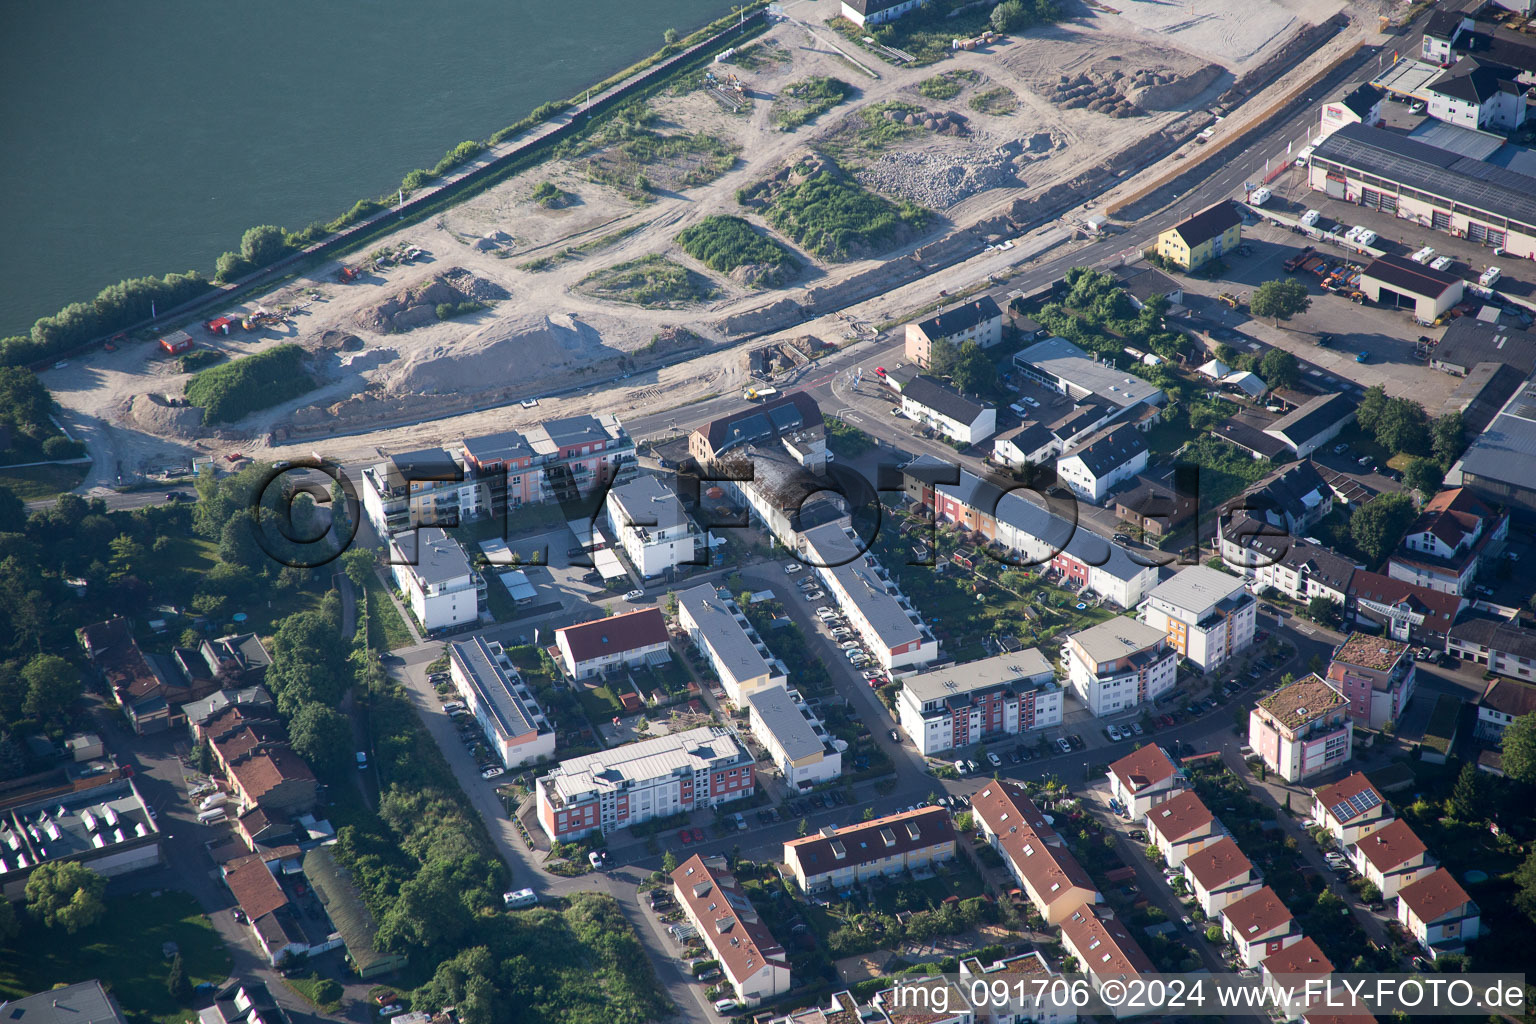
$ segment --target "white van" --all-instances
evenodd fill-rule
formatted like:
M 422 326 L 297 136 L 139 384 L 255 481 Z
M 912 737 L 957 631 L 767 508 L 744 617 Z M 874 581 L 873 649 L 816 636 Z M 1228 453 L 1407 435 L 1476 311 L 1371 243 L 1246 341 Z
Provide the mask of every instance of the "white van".
M 536 905 L 538 901 L 538 896 L 532 888 L 525 888 L 504 893 L 503 897 L 505 907 L 509 909 L 521 908 Z
M 202 811 L 198 814 L 197 819 L 200 824 L 206 825 L 210 825 L 225 821 L 227 817 L 224 807 L 218 807 Z
M 222 793 L 217 792 L 201 800 L 198 805 L 199 812 L 204 812 L 220 806 L 226 801 L 227 797 Z

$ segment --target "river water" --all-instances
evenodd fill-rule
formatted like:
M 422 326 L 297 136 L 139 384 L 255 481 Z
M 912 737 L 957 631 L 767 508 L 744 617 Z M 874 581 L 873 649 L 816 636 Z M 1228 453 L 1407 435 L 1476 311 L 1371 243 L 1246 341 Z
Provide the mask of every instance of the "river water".
M 585 6 L 506 0 L 268 0 L 250 4 L 192 0 L 9 0 L 0 14 L 0 209 L 0 336 L 24 332 L 33 320 L 126 277 L 197 269 L 208 275 L 218 254 L 237 247 L 245 228 L 266 222 L 294 228 L 339 215 L 360 198 L 384 193 L 413 168 L 432 165 L 460 140 L 486 137 L 548 100 L 565 98 L 659 48 L 668 26 L 684 34 L 731 10 L 726 0 L 587 0 Z

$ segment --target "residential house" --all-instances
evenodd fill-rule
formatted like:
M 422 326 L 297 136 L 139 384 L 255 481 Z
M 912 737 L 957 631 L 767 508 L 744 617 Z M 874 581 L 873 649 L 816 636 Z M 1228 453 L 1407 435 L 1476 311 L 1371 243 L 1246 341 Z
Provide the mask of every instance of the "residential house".
M 783 860 L 787 869 L 805 893 L 844 887 L 876 877 L 900 874 L 953 859 L 956 852 L 954 831 L 945 808 L 927 806 L 838 828 L 825 827 L 815 834 L 784 842 Z
M 1314 984 L 1329 977 L 1334 971 L 1334 966 L 1313 939 L 1304 936 L 1300 940 L 1269 955 L 1261 964 L 1261 976 L 1267 986 L 1278 988 L 1287 996 L 1294 992 L 1299 999 L 1310 981 Z
M 146 657 L 133 636 L 128 618 L 116 617 L 106 621 L 87 626 L 78 631 L 78 637 L 92 664 L 100 674 L 108 690 L 137 734 L 144 736 L 170 728 L 174 710 L 166 681 Z
M 1447 652 L 1462 660 L 1485 666 L 1489 672 L 1527 682 L 1536 681 L 1536 632 L 1505 620 L 1478 617 L 1459 622 L 1451 627 L 1446 646 Z
M 1399 923 L 1429 956 L 1463 951 L 1465 944 L 1480 937 L 1480 910 L 1447 869 L 1440 867 L 1422 878 L 1402 886 L 1398 892 L 1397 917 Z
M 500 643 L 476 636 L 468 640 L 449 643 L 449 678 L 503 766 L 513 768 L 554 758 L 556 746 L 555 729 Z
M 729 727 L 706 725 L 567 759 L 535 782 L 539 822 L 550 839 L 563 842 L 598 833 L 605 834 L 646 821 L 715 806 L 749 796 L 755 791 L 754 759 Z
M 973 341 L 981 348 L 990 348 L 1002 340 L 1002 311 L 989 295 L 982 296 L 905 327 L 905 357 L 907 361 L 925 370 L 932 367 L 931 353 L 934 345 L 940 342 L 948 343 L 958 349 L 965 341 Z
M 1157 242 L 1157 254 L 1180 269 L 1186 271 L 1194 270 L 1232 250 L 1240 243 L 1242 219 L 1235 204 L 1227 200 L 1223 200 L 1185 219 L 1160 233 Z
M 1126 816 L 1133 822 L 1139 822 L 1157 805 L 1184 791 L 1187 786 L 1187 779 L 1159 744 L 1148 743 L 1110 764 L 1107 774 L 1111 796 L 1124 808 Z
M 1215 843 L 1224 834 L 1212 813 L 1192 790 L 1185 790 L 1152 807 L 1145 818 L 1150 842 L 1159 852 L 1169 868 L 1179 868 L 1189 855 Z
M 1375 126 L 1381 119 L 1381 106 L 1385 96 L 1383 91 L 1368 83 L 1361 83 L 1340 98 L 1328 101 L 1322 105 L 1320 121 L 1321 134 L 1327 136 L 1347 124 L 1362 123 Z
M 389 538 L 391 573 L 415 619 L 429 635 L 476 623 L 487 606 L 486 584 L 480 573 L 473 569 L 463 547 L 440 527 L 425 527 Z
M 1222 557 L 1225 563 L 1253 580 L 1255 588 L 1261 595 L 1265 588 L 1273 588 L 1293 600 L 1305 604 L 1318 597 L 1334 602 L 1342 612 L 1348 599 L 1350 584 L 1358 567 L 1353 561 L 1331 549 L 1286 533 L 1271 525 L 1238 513 L 1221 522 Z
M 1061 940 L 1064 951 L 1077 962 L 1078 967 L 1097 991 L 1110 981 L 1124 983 L 1145 974 L 1155 973 L 1156 969 L 1151 960 L 1131 936 L 1124 923 L 1108 912 L 1087 904 L 1083 904 L 1061 921 Z
M 227 779 L 240 811 L 258 806 L 271 817 L 290 817 L 314 808 L 317 796 L 318 783 L 310 767 L 289 745 L 286 729 L 276 720 L 256 717 L 260 712 L 245 706 L 230 706 L 212 718 L 202 727 L 215 763 Z
M 1462 597 L 1360 569 L 1352 575 L 1346 619 L 1351 615 L 1357 624 L 1379 628 L 1392 639 L 1443 648 L 1450 628 L 1467 601 Z
M 900 391 L 900 407 L 903 415 L 963 445 L 978 443 L 996 433 L 996 411 L 994 407 L 965 396 L 955 388 L 926 375 L 917 375 L 905 384 Z
M 1162 538 L 1179 530 L 1195 516 L 1197 502 L 1194 495 L 1180 495 L 1171 487 L 1146 478 L 1138 478 L 1137 485 L 1114 496 L 1112 507 L 1117 517 L 1141 532 L 1146 538 Z
M 702 584 L 676 594 L 679 626 L 687 633 L 701 655 L 707 660 L 730 700 L 739 706 L 752 694 L 760 691 L 785 687 L 788 671 L 769 651 L 765 643 L 727 591 L 712 584 Z
M 968 979 L 986 984 L 988 976 L 999 975 L 1008 982 L 1009 999 L 989 1006 L 987 1001 L 974 1002 L 977 1024 L 1075 1024 L 1078 1016 L 1074 1008 L 1060 1004 L 1067 1001 L 1052 998 L 1050 990 L 1057 973 L 1053 971 L 1041 951 L 1033 951 L 995 961 L 984 967 L 978 957 L 963 958 L 959 964 L 960 985 L 965 988 Z M 857 1024 L 850 1020 L 839 1024 Z
M 1255 630 L 1256 602 L 1241 578 L 1201 564 L 1186 568 L 1151 591 L 1141 611 L 1142 621 L 1165 632 L 1175 650 L 1203 672 L 1217 668 L 1252 645 Z
M 1486 742 L 1501 743 L 1504 732 L 1514 720 L 1536 712 L 1536 684 L 1505 678 L 1496 678 L 1488 683 L 1478 702 L 1477 737 Z
M 1525 123 L 1528 85 L 1522 84 L 1520 71 L 1504 65 L 1467 56 L 1459 60 L 1426 87 L 1428 113 L 1438 120 L 1467 129 L 1512 132 Z
M 277 1002 L 265 983 L 257 981 L 234 981 L 215 994 L 212 1004 L 198 1012 L 198 1024 L 289 1024 L 290 1018 Z M 411 1024 L 402 1018 L 401 1024 Z
M 1390 808 L 1379 792 L 1363 773 L 1355 772 L 1343 780 L 1315 789 L 1311 816 L 1313 821 L 1331 834 L 1342 849 L 1347 849 L 1374 831 L 1395 820 Z
M 1231 514 L 1241 509 L 1248 518 L 1259 520 L 1283 531 L 1294 537 L 1299 537 L 1331 512 L 1333 505 L 1333 491 L 1311 461 L 1305 460 L 1282 469 L 1261 481 L 1224 506 L 1224 514 Z
M 263 857 L 254 854 L 227 862 L 221 868 L 225 883 L 245 916 L 247 925 L 266 956 L 268 964 L 275 967 L 287 957 L 307 954 L 310 949 L 287 895 Z
M 847 742 L 830 736 L 815 713 L 796 691 L 780 686 L 753 691 L 746 698 L 750 725 L 753 733 L 763 745 L 774 765 L 779 768 L 785 783 L 793 791 L 807 789 L 837 779 L 841 774 L 841 758 Z
M 1133 305 L 1139 313 L 1154 296 L 1162 296 L 1170 306 L 1183 304 L 1184 298 L 1181 285 L 1166 274 L 1143 262 L 1119 266 L 1110 270 Z
M 882 24 L 893 20 L 925 4 L 928 0 L 842 0 L 840 8 L 841 15 L 860 27 Z
M 1223 836 L 1216 841 L 1188 855 L 1183 862 L 1183 873 L 1203 913 L 1211 920 L 1218 920 L 1227 906 L 1256 892 L 1262 884 L 1252 865 L 1230 836 Z
M 1051 665 L 1034 647 L 968 663 L 953 665 L 904 677 L 896 702 L 896 714 L 903 729 L 924 756 L 1062 724 L 1063 705 L 1061 688 L 1055 684 Z
M 720 967 L 732 989 L 732 995 L 740 1006 L 752 1007 L 787 993 L 793 984 L 789 956 L 759 916 L 753 904 L 732 875 L 708 865 L 697 853 L 675 869 L 670 876 L 677 902 Z
M 564 671 L 572 679 L 581 680 L 621 667 L 650 664 L 664 664 L 670 661 L 669 636 L 664 616 L 659 608 L 647 608 L 581 623 L 556 630 L 556 644 Z
M 1068 634 L 1062 654 L 1070 684 L 1078 699 L 1096 716 L 1117 714 L 1153 700 L 1172 689 L 1175 684 L 1178 652 L 1171 646 L 1167 631 L 1125 616 L 1117 616 L 1084 630 Z
M 16 1023 L 25 1020 L 27 1024 L 127 1024 L 128 1019 L 101 981 L 93 980 L 64 984 L 32 994 L 8 1000 L 3 1004 L 8 1015 Z
M 1341 392 L 1333 392 L 1315 397 L 1263 430 L 1265 435 L 1281 443 L 1299 458 L 1306 458 L 1334 439 L 1355 416 L 1357 407 L 1355 400 Z
M 1389 578 L 1458 596 L 1467 595 L 1477 574 L 1503 548 L 1508 536 L 1509 518 L 1507 513 L 1497 512 L 1464 488 L 1440 491 L 1428 501 L 1388 562 Z
M 1408 645 L 1400 641 L 1356 632 L 1349 634 L 1344 643 L 1336 648 L 1327 671 L 1327 679 L 1349 700 L 1349 711 L 1359 725 L 1378 730 L 1395 724 L 1413 695 L 1416 678 L 1416 662 Z
M 834 992 L 826 1006 L 819 1005 L 805 1008 L 782 1015 L 776 1015 L 767 1019 L 767 1024 L 859 1024 L 863 1019 L 856 1000 L 848 989 Z
M 794 440 L 800 445 L 814 447 L 818 439 L 820 461 L 825 461 L 825 440 L 823 416 L 814 398 L 802 391 L 752 404 L 696 428 L 689 437 L 689 455 L 701 466 L 707 466 L 729 453 L 740 451 L 749 446 L 769 447 L 778 442 Z
M 655 476 L 645 475 L 607 491 L 605 509 L 608 527 L 632 565 L 645 580 L 659 577 L 681 565 L 698 564 L 702 534 L 689 518 L 677 496 Z
M 1103 900 L 1091 878 L 1019 784 L 1008 780 L 993 780 L 972 797 L 972 814 L 988 842 L 1002 857 L 1014 879 L 1023 889 L 1038 913 L 1048 924 L 1056 925 L 1085 904 L 1093 905 Z
M 1262 699 L 1249 713 L 1248 743 L 1270 770 L 1288 782 L 1296 783 L 1339 767 L 1351 759 L 1354 718 L 1349 713 L 1349 702 L 1333 685 L 1312 672 Z
M 1245 967 L 1256 968 L 1270 956 L 1301 941 L 1303 937 L 1290 912 L 1270 887 L 1264 886 L 1253 893 L 1229 904 L 1222 910 L 1222 925 L 1224 937 L 1235 949 Z
M 200 700 L 183 705 L 191 740 L 194 744 L 203 742 L 205 738 L 204 725 L 230 706 L 245 706 L 259 709 L 256 717 L 274 721 L 277 717 L 273 700 L 262 686 L 251 686 L 238 689 L 220 689 Z
M 813 568 L 835 606 L 846 616 L 850 625 L 883 671 L 927 664 L 937 659 L 938 643 L 928 626 L 873 555 L 865 552 L 845 518 L 810 528 L 800 535 L 801 560 Z
M 1119 424 L 1094 435 L 1061 456 L 1057 464 L 1057 477 L 1080 499 L 1096 505 L 1121 484 L 1146 469 L 1149 453 L 1143 432 L 1130 424 Z
M 1422 39 L 1420 56 L 1423 60 L 1442 65 L 1450 65 L 1455 59 L 1452 48 L 1465 35 L 1470 36 L 1475 26 L 1474 19 L 1463 10 L 1436 9 L 1432 11 Z
M 1402 887 L 1426 877 L 1434 872 L 1436 864 L 1423 843 L 1404 820 L 1397 819 L 1359 839 L 1349 852 L 1354 867 L 1366 880 L 1376 885 L 1385 900 L 1393 899 Z

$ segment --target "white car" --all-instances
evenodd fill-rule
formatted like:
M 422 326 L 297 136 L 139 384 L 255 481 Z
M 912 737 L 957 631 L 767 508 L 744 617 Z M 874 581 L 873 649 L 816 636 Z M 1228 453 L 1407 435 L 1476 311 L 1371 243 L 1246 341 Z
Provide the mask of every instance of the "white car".
M 1309 209 L 1303 214 L 1299 220 L 1300 224 L 1305 227 L 1312 227 L 1316 225 L 1320 219 L 1320 213 L 1316 210 Z
M 808 601 L 818 601 L 824 599 L 826 595 L 824 591 L 817 589 L 814 589 L 803 592 L 805 597 Z
M 644 599 L 645 596 L 644 591 L 637 589 L 632 589 L 624 595 L 624 601 L 633 603 Z
M 1501 278 L 1501 269 L 1495 266 L 1489 266 L 1479 277 L 1479 284 L 1485 287 L 1491 287 Z
M 1252 192 L 1249 198 L 1249 204 L 1253 206 L 1262 206 L 1272 197 L 1272 192 L 1266 187 L 1260 187 Z
M 801 571 L 803 567 L 798 563 L 791 562 L 784 566 L 784 572 L 787 574 L 792 574 Z
M 480 772 L 482 779 L 489 780 L 500 776 L 504 774 L 504 769 L 499 767 L 492 767 Z
M 503 893 L 504 906 L 510 909 L 535 905 L 538 901 L 538 896 L 531 887 Z
M 995 768 L 1001 767 L 1002 762 L 999 756 L 995 753 L 989 751 L 986 756 L 989 763 Z
M 737 1001 L 727 998 L 723 998 L 716 1001 L 713 1005 L 716 1012 L 723 1015 L 735 1011 L 738 1007 Z
M 1434 258 L 1430 264 L 1431 268 L 1438 271 L 1446 271 L 1454 262 L 1450 256 L 1441 255 Z

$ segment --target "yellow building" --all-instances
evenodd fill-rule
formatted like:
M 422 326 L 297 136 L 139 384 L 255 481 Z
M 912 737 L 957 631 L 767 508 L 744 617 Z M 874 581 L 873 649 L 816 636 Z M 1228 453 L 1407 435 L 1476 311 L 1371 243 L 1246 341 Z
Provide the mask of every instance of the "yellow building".
M 1223 200 L 1162 232 L 1158 238 L 1157 251 L 1159 255 L 1181 269 L 1192 270 L 1236 247 L 1241 239 L 1241 217 L 1233 203 Z

